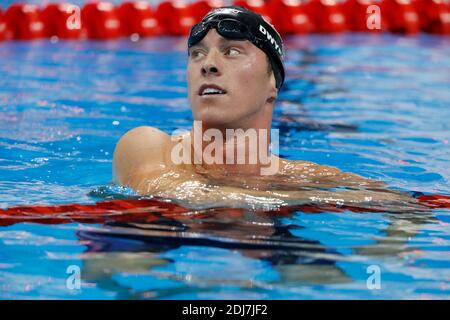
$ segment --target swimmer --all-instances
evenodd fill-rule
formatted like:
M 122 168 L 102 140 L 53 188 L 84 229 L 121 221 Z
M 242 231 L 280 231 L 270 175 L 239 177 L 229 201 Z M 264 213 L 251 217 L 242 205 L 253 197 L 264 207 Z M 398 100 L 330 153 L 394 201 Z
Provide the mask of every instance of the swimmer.
M 300 160 L 284 160 L 272 153 L 269 148 L 274 104 L 285 77 L 283 61 L 284 57 L 283 41 L 277 31 L 258 14 L 238 6 L 228 6 L 211 10 L 200 22 L 192 27 L 188 41 L 188 63 L 187 67 L 188 97 L 192 109 L 194 124 L 190 132 L 172 138 L 157 128 L 145 126 L 134 128 L 121 137 L 115 149 L 113 163 L 113 177 L 115 183 L 131 187 L 139 194 L 173 199 L 188 207 L 247 207 L 267 209 L 279 206 L 313 202 L 374 206 L 389 203 L 411 203 L 414 207 L 415 201 L 409 195 L 385 189 L 381 182 L 364 178 L 355 174 L 343 172 L 337 168 Z M 257 130 L 255 145 L 260 148 L 252 148 L 250 140 L 238 140 L 249 130 Z M 249 159 L 256 151 L 260 156 L 254 161 L 235 162 L 229 160 L 239 153 Z M 173 157 L 182 154 L 190 161 L 178 162 Z M 276 168 L 271 174 L 262 174 L 263 169 Z M 206 154 L 218 161 L 205 161 Z M 234 135 L 227 136 L 228 130 L 234 130 Z M 222 134 L 223 140 L 217 137 L 218 133 Z M 213 151 L 209 144 L 214 141 Z

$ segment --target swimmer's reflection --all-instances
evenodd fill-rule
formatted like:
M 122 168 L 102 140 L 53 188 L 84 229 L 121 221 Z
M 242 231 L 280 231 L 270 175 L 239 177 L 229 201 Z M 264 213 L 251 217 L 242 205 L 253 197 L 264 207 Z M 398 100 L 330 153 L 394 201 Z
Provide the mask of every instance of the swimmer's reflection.
M 105 224 L 100 230 L 79 231 L 78 236 L 89 246 L 84 256 L 83 279 L 94 282 L 104 290 L 117 292 L 122 299 L 129 299 L 156 296 L 160 298 L 174 294 L 180 289 L 165 288 L 154 292 L 136 292 L 114 280 L 113 275 L 118 273 L 147 274 L 155 267 L 169 264 L 175 262 L 161 257 L 162 253 L 185 246 L 195 246 L 221 248 L 239 252 L 242 256 L 267 262 L 279 273 L 278 284 L 303 285 L 342 283 L 351 282 L 351 278 L 344 273 L 335 263 L 337 252 L 315 240 L 306 239 L 294 235 L 292 231 L 300 226 L 283 225 L 278 217 L 274 218 L 270 214 L 238 209 L 217 209 L 205 211 L 201 218 L 193 219 L 188 217 L 173 219 L 162 216 L 151 223 L 116 222 Z M 258 286 L 250 279 L 244 283 L 237 281 L 237 286 Z M 222 277 L 228 277 L 225 270 L 217 275 L 219 283 Z
M 352 248 L 355 254 L 366 256 L 400 256 L 411 252 L 420 250 L 410 243 L 411 240 L 419 234 L 424 225 L 428 224 L 437 223 L 438 221 L 431 211 L 416 212 L 404 213 L 400 215 L 396 214 L 385 214 L 389 219 L 389 224 L 383 232 L 383 234 L 377 235 L 373 244 Z
M 311 49 L 301 47 L 295 49 L 300 55 L 291 57 L 290 62 L 292 66 L 291 74 L 280 91 L 288 96 L 281 95 L 278 102 L 279 107 L 274 110 L 274 120 L 273 125 L 279 129 L 280 137 L 286 137 L 290 132 L 311 131 L 334 132 L 356 133 L 360 130 L 356 124 L 323 122 L 312 117 L 305 106 L 305 99 L 318 98 L 326 99 L 328 95 L 347 93 L 349 90 L 336 83 L 331 87 L 323 88 L 324 84 L 323 78 L 331 78 L 326 70 L 319 70 L 317 76 L 310 76 L 305 70 L 310 67 L 315 68 L 320 61 L 320 56 Z
M 280 99 L 281 108 L 277 112 L 273 124 L 279 131 L 280 137 L 283 138 L 292 132 L 311 131 L 334 132 L 357 133 L 359 129 L 357 125 L 344 123 L 326 123 L 315 120 L 308 112 L 301 101 L 297 101 L 294 99 Z

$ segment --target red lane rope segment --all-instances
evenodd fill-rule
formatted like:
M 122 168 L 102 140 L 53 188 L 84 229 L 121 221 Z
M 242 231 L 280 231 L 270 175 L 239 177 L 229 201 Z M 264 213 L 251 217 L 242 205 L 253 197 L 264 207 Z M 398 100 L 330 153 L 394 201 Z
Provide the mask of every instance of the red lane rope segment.
M 200 218 L 208 216 L 211 214 L 225 214 L 231 217 L 241 217 L 245 213 L 245 209 L 220 208 L 196 211 L 190 210 L 174 204 L 151 199 L 134 200 L 115 200 L 101 201 L 94 204 L 73 204 L 53 205 L 43 206 L 39 205 L 33 206 L 18 206 L 0 210 L 0 226 L 4 226 L 22 222 L 30 222 L 50 224 L 68 223 L 72 222 L 93 223 L 103 223 L 109 221 L 121 221 L 150 222 L 158 219 L 162 216 L 173 218 Z M 342 206 L 338 207 L 331 204 L 312 204 L 289 207 L 285 207 L 272 211 L 259 211 L 258 214 L 268 216 L 288 215 L 295 211 L 300 211 L 308 213 L 353 211 L 354 212 L 383 212 L 382 209 L 351 206 Z M 450 208 L 450 196 L 440 195 L 422 195 L 417 198 L 423 206 L 433 209 L 442 208 Z
M 127 36 L 134 40 L 144 37 L 163 35 L 182 36 L 187 35 L 192 25 L 199 21 L 210 10 L 224 5 L 224 0 L 200 0 L 193 2 L 181 0 L 163 1 L 153 8 L 146 1 L 126 1 L 117 6 L 109 2 L 102 1 L 90 2 L 81 7 L 68 3 L 50 3 L 43 7 L 32 4 L 16 3 L 4 10 L 0 10 L 0 40 L 11 40 L 18 39 L 27 40 L 43 38 L 68 39 L 109 39 Z M 386 31 L 407 34 L 416 34 L 421 31 L 442 35 L 450 35 L 450 0 L 444 0 L 266 0 L 235 0 L 234 4 L 246 7 L 261 14 L 283 34 L 303 34 L 312 32 L 331 33 L 348 31 L 365 32 L 381 32 Z

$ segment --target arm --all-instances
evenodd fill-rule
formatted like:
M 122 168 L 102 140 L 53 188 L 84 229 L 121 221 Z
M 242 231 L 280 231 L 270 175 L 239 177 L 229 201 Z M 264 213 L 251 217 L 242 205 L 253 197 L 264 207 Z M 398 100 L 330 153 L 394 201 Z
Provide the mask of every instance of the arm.
M 304 164 L 299 166 L 300 171 L 304 171 L 309 172 L 314 179 L 320 182 L 320 185 L 329 185 L 332 187 L 348 187 L 365 188 L 363 189 L 372 188 L 387 188 L 384 182 L 366 178 L 356 174 L 348 172 L 344 172 L 339 169 L 335 167 L 324 165 L 320 165 L 310 162 L 301 162 Z M 311 169 L 315 171 L 310 172 Z
M 402 204 L 411 209 L 418 206 L 417 201 L 408 194 L 400 191 L 390 190 L 384 182 L 365 178 L 356 174 L 344 172 L 335 167 L 315 164 L 315 163 L 304 161 L 292 161 L 282 160 L 281 167 L 289 169 L 282 173 L 294 178 L 293 181 L 297 180 L 297 185 L 305 190 L 301 191 L 302 195 L 318 199 L 328 199 L 332 202 L 362 203 L 383 204 L 387 205 L 395 203 Z M 332 190 L 325 190 L 330 188 Z
M 113 163 L 113 181 L 118 184 L 128 186 L 141 193 L 143 179 L 153 179 L 158 177 L 163 173 L 166 168 L 165 158 L 166 156 L 166 145 L 170 139 L 167 134 L 153 127 L 142 126 L 133 129 L 124 134 L 117 144 L 114 152 Z

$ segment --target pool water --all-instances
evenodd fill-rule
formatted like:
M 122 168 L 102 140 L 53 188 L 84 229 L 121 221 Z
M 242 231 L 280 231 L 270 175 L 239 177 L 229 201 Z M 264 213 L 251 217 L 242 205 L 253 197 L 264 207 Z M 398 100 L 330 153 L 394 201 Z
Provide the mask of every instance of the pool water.
M 149 223 L 129 222 L 45 224 L 23 222 L 0 227 L 0 299 L 7 299 L 340 299 L 450 299 L 450 211 L 412 212 L 405 214 L 343 211 L 312 213 L 296 211 L 286 215 L 264 214 L 250 210 L 224 210 L 207 210 L 202 218 L 174 219 L 162 215 Z M 156 38 L 132 42 L 125 39 L 104 42 L 74 41 L 52 43 L 46 41 L 0 43 L 0 208 L 34 204 L 94 203 L 100 200 L 133 196 L 132 191 L 112 185 L 112 156 L 116 141 L 129 129 L 143 125 L 155 126 L 169 133 L 176 129 L 188 129 L 192 122 L 187 96 L 185 38 Z M 287 38 L 287 80 L 275 109 L 274 127 L 280 129 L 280 155 L 287 159 L 301 159 L 334 166 L 370 178 L 384 180 L 391 189 L 450 195 L 450 38 L 421 35 L 416 37 L 346 34 L 321 36 L 316 35 Z M 80 269 L 81 288 L 70 286 L 71 266 Z M 374 269 L 380 276 L 378 286 L 370 285 Z

